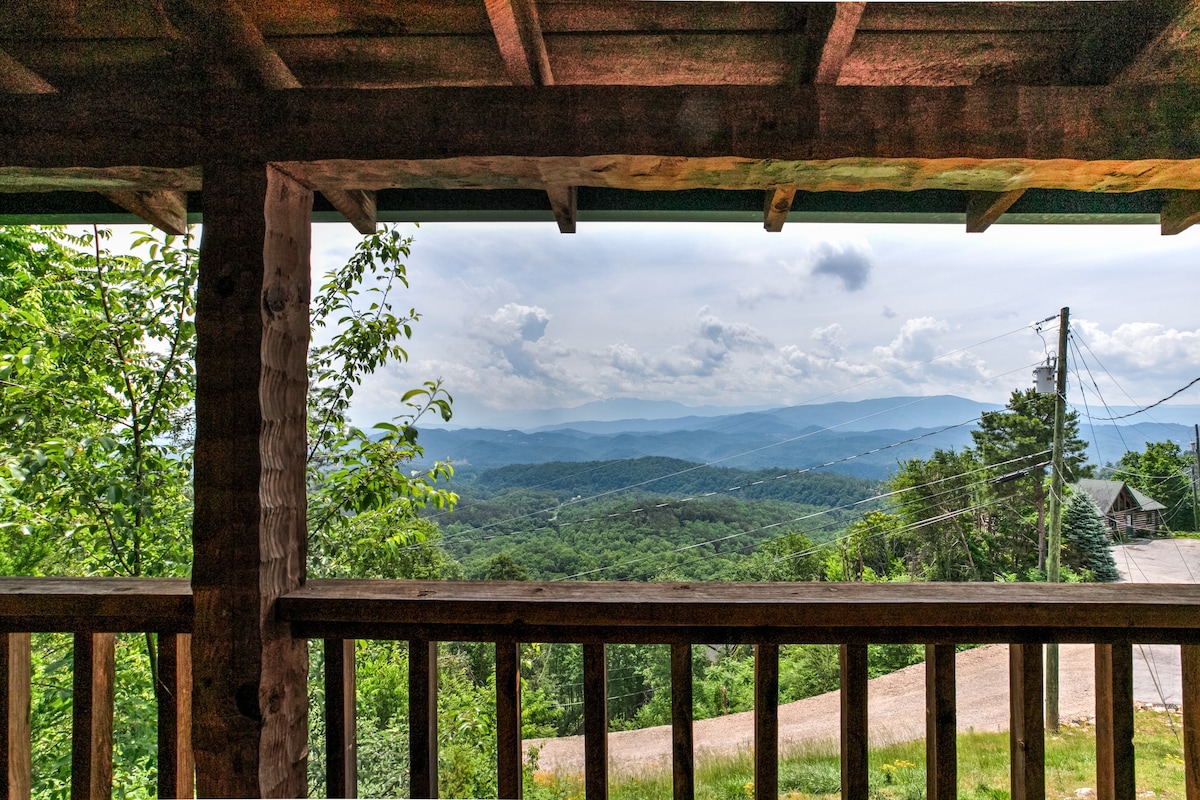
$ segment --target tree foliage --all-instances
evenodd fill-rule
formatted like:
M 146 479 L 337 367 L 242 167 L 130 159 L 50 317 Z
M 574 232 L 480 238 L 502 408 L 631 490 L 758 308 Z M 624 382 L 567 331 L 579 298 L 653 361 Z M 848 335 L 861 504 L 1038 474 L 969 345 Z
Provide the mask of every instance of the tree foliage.
M 1063 562 L 1077 572 L 1100 582 L 1111 582 L 1119 579 L 1119 574 L 1109 546 L 1109 540 L 1100 510 L 1090 496 L 1082 492 L 1075 492 L 1067 500 L 1063 510 Z
M 1126 452 L 1119 461 L 1110 478 L 1123 481 L 1166 506 L 1164 521 L 1171 528 L 1177 530 L 1195 530 L 1197 526 L 1191 478 L 1195 457 L 1192 453 L 1184 453 L 1177 443 L 1170 441 L 1146 443 L 1144 450 Z

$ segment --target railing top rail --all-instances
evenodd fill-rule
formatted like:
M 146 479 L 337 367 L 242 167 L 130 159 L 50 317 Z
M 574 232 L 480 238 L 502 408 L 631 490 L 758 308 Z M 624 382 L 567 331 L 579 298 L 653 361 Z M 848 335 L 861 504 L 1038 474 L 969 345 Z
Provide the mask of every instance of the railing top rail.
M 166 633 L 191 632 L 194 605 L 188 579 L 154 578 L 129 579 L 94 577 L 78 578 L 0 577 L 0 632 L 141 632 L 150 631 Z
M 377 638 L 424 636 L 436 639 L 554 641 L 779 641 L 980 642 L 993 641 L 1193 641 L 1200 637 L 1200 585 L 931 583 L 863 584 L 839 583 L 577 583 L 318 580 L 280 599 L 277 612 L 302 635 Z

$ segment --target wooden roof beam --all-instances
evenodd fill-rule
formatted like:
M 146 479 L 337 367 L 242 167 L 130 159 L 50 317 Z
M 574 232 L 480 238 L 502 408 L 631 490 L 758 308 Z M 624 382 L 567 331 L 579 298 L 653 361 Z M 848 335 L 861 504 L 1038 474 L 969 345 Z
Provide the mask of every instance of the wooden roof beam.
M 166 0 L 164 7 L 171 21 L 183 35 L 198 47 L 218 83 L 235 88 L 296 89 L 302 85 L 274 49 L 269 46 L 257 27 L 237 0 Z
M 111 201 L 155 227 L 173 235 L 183 235 L 187 233 L 187 197 L 185 192 L 165 190 L 110 192 L 103 194 Z
M 966 228 L 967 233 L 982 233 L 1015 203 L 1025 193 L 1024 188 L 1005 192 L 991 192 L 973 191 L 968 193 L 968 202 Z
M 838 2 L 832 26 L 825 40 L 815 78 L 815 84 L 836 84 L 843 66 L 848 56 L 862 15 L 866 6 L 866 2 Z
M 0 93 L 31 94 L 46 94 L 56 92 L 55 88 L 41 77 L 18 61 L 5 51 L 0 50 Z
M 783 226 L 790 211 L 797 188 L 793 186 L 783 186 L 770 189 L 765 193 L 764 222 L 764 229 L 769 232 L 781 232 Z
M 589 159 L 589 174 L 619 169 L 628 160 L 655 159 L 649 168 L 680 183 L 701 179 L 683 159 L 719 160 L 732 175 L 761 161 L 766 172 L 755 188 L 812 182 L 805 177 L 770 175 L 770 161 L 838 168 L 845 182 L 909 185 L 909 167 L 880 171 L 876 162 L 911 162 L 922 176 L 928 167 L 951 169 L 955 159 L 968 169 L 986 159 L 1021 168 L 977 185 L 962 183 L 944 187 L 1000 191 L 1011 188 L 1062 188 L 1100 180 L 1091 190 L 1113 192 L 1155 188 L 1200 189 L 1190 181 L 1200 160 L 1187 135 L 1200 117 L 1200 96 L 1167 87 L 1139 85 L 1118 87 L 920 87 L 760 86 L 715 87 L 563 86 L 533 94 L 523 87 L 448 87 L 365 91 L 300 89 L 292 91 L 140 94 L 134 107 L 126 95 L 9 95 L 0 122 L 0 166 L 36 170 L 130 166 L 174 170 L 220 161 L 255 159 L 266 163 L 406 160 L 427 162 L 429 170 L 445 159 Z M 475 189 L 494 177 L 495 168 L 481 163 L 475 173 Z M 331 185 L 341 188 L 382 188 L 346 177 Z M 1036 182 L 1022 170 L 1034 168 L 1046 176 Z M 556 177 L 543 183 L 581 184 Z
M 550 185 L 545 188 L 560 232 L 566 234 L 572 234 L 576 232 L 578 187 L 569 185 Z
M 375 192 L 355 189 L 339 189 L 327 188 L 320 191 L 333 207 L 360 233 L 367 235 L 375 233 L 377 229 L 377 205 Z
M 1175 235 L 1200 222 L 1200 191 L 1168 191 L 1166 195 L 1166 199 L 1160 210 L 1160 227 L 1162 235 Z
M 1174 18 L 1134 59 L 1120 74 L 1114 82 L 1121 83 L 1132 83 L 1152 81 L 1160 74 L 1163 67 L 1175 52 L 1200 26 L 1200 0 L 1188 0 Z
M 486 9 L 502 56 L 513 84 L 521 86 L 549 86 L 555 84 L 538 18 L 535 0 L 485 0 Z

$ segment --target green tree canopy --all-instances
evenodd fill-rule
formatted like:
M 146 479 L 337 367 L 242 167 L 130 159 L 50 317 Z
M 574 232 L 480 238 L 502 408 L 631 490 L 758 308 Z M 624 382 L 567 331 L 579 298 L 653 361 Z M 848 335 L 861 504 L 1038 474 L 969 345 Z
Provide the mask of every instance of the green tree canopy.
M 1127 451 L 1119 461 L 1111 477 L 1115 480 L 1120 480 L 1137 489 L 1166 506 L 1163 519 L 1169 527 L 1179 530 L 1196 530 L 1196 510 L 1193 504 L 1192 482 L 1191 477 L 1194 461 L 1194 454 L 1184 453 L 1177 443 L 1170 441 L 1146 443 L 1144 451 Z

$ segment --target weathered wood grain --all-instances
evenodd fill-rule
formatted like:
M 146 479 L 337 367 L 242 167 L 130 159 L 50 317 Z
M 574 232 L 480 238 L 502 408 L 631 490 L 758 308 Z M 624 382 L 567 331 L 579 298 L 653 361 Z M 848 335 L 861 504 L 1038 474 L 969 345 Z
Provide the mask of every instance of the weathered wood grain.
M 560 232 L 566 234 L 576 232 L 577 220 L 578 190 L 577 186 L 557 185 L 552 185 L 547 187 L 546 191 Z
M 1183 726 L 1183 743 L 1186 799 L 1191 800 L 1200 800 L 1200 645 L 1183 645 L 1181 649 L 1182 694 L 1181 711 Z
M 110 192 L 104 194 L 112 201 L 154 227 L 173 235 L 184 235 L 188 229 L 186 193 L 166 190 L 148 191 L 140 191 L 128 192 Z
M 753 800 L 778 800 L 779 734 L 778 723 L 779 673 L 778 644 L 756 644 L 754 648 L 754 748 L 753 753 L 754 771 Z
M 1134 761 L 1134 744 L 1133 653 L 1131 644 L 1096 644 L 1095 661 L 1096 703 L 1096 764 L 1097 778 L 1096 795 L 1099 800 L 1133 800 L 1136 793 Z
M 674 800 L 693 800 L 695 793 L 694 718 L 692 644 L 672 644 L 671 649 L 671 704 L 672 726 L 672 783 Z
M 114 674 L 115 670 L 115 635 L 111 633 L 78 633 L 74 636 L 71 765 L 71 800 L 106 800 L 111 796 L 112 788 Z
M 869 794 L 868 753 L 868 675 L 867 646 L 863 644 L 842 644 L 839 649 L 840 672 L 841 736 L 841 772 L 842 800 L 866 800 Z
M 955 666 L 956 651 L 954 645 L 927 645 L 925 649 L 926 723 L 926 797 L 930 800 L 954 800 L 957 796 L 957 728 Z
M 796 186 L 782 186 L 766 191 L 764 214 L 764 229 L 769 232 L 780 232 L 790 211 L 796 192 Z
M 485 5 L 501 55 L 504 60 L 512 83 L 521 86 L 547 86 L 555 83 L 538 18 L 537 8 L 534 0 L 485 0 Z
M 438 728 L 437 701 L 438 661 L 437 642 L 419 638 L 409 640 L 409 729 L 410 795 L 414 798 L 438 798 Z
M 0 724 L 0 778 L 3 796 L 12 800 L 28 800 L 31 794 L 31 743 L 32 739 L 31 716 L 31 638 L 29 633 L 1 633 L 0 638 Z
M 313 193 L 266 165 L 239 163 L 206 165 L 205 222 L 198 293 L 193 594 L 194 735 L 200 796 L 293 797 L 305 793 L 307 742 L 307 645 L 273 614 L 276 598 L 303 585 L 305 564 L 305 445 L 309 284 L 309 222 Z
M 972 191 L 968 195 L 966 230 L 969 233 L 980 233 L 986 230 L 1025 193 L 1025 189 L 1015 189 L 1010 191 L 1000 192 L 986 192 Z
M 159 660 L 159 685 L 156 690 L 158 704 L 158 797 L 163 798 L 192 798 L 195 793 L 195 766 L 191 740 L 192 718 L 192 683 L 191 638 L 189 634 L 166 633 L 158 636 Z
M 0 577 L 0 631 L 31 632 L 187 632 L 191 630 L 193 609 L 191 589 L 186 579 L 54 578 Z
M 1043 644 L 1015 644 L 1010 646 L 1009 686 L 1010 696 L 1010 789 L 1012 800 L 1045 800 L 1045 785 L 1043 679 Z
M 999 86 L 934 87 L 806 86 L 559 86 L 551 87 L 444 87 L 386 90 L 305 89 L 252 93 L 141 95 L 126 92 L 65 97 L 60 94 L 10 96 L 0 123 L 0 165 L 44 168 L 129 166 L 186 167 L 223 160 L 288 161 L 430 159 L 503 156 L 533 158 L 637 155 L 679 158 L 719 158 L 802 162 L 841 159 L 1007 159 L 1127 162 L 1137 160 L 1189 161 L 1197 157 L 1190 138 L 1200 131 L 1200 97 L 1186 85 L 1073 87 Z
M 278 601 L 280 618 L 293 622 L 303 635 L 320 635 L 324 629 L 373 631 L 372 636 L 392 636 L 402 630 L 430 630 L 447 638 L 489 640 L 518 637 L 525 641 L 594 641 L 609 635 L 612 641 L 728 641 L 731 634 L 751 632 L 767 641 L 909 641 L 921 636 L 937 636 L 929 641 L 961 641 L 966 630 L 971 641 L 1022 642 L 1044 635 L 1058 641 L 1196 641 L 1200 635 L 1194 623 L 1200 603 L 1200 587 L 1189 585 L 1113 584 L 1078 585 L 990 584 L 707 584 L 591 582 L 585 583 L 386 581 L 312 581 Z
M 0 50 L 0 92 L 7 93 L 38 94 L 52 93 L 56 90 L 52 85 L 3 50 Z
M 497 778 L 498 798 L 517 799 L 522 798 L 522 764 L 523 760 L 521 708 L 520 644 L 512 641 L 502 641 L 495 644 L 496 662 Z
M 814 82 L 821 84 L 835 84 L 849 55 L 858 26 L 866 6 L 866 2 L 837 2 L 836 7 L 836 15 L 823 47 Z
M 357 793 L 356 681 L 355 639 L 327 639 L 323 642 L 325 665 L 326 794 L 331 798 L 356 798 Z
M 1175 235 L 1184 231 L 1200 222 L 1200 191 L 1176 191 L 1168 191 L 1160 213 L 1160 226 L 1162 235 Z
M 584 756 L 585 767 L 584 771 L 585 795 L 590 800 L 608 800 L 608 722 L 607 699 L 607 669 L 606 648 L 603 643 L 585 643 L 583 649 Z

